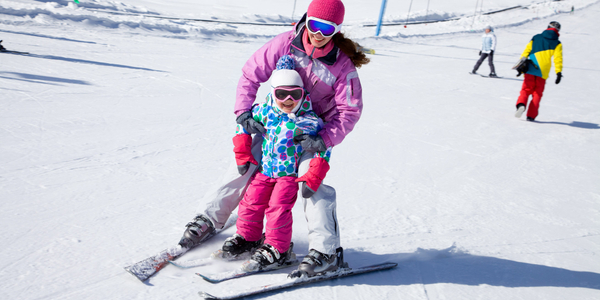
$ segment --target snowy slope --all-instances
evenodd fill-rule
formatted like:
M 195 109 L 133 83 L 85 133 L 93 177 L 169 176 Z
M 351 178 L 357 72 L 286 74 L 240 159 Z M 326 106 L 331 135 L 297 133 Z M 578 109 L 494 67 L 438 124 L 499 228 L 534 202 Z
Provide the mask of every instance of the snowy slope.
M 518 0 L 486 1 L 476 10 L 474 1 L 430 1 L 408 1 L 388 1 L 385 23 L 454 18 L 458 20 L 425 25 L 385 26 L 379 38 L 374 35 L 379 8 L 368 1 L 346 0 L 345 32 L 364 46 L 376 49 L 372 62 L 359 70 L 364 92 L 365 111 L 355 130 L 334 150 L 327 181 L 338 190 L 338 214 L 347 261 L 356 266 L 387 261 L 399 262 L 395 270 L 329 282 L 265 296 L 274 299 L 600 299 L 600 104 L 597 98 L 600 75 L 597 24 L 600 13 L 600 1 L 580 0 L 553 2 Z M 125 272 L 122 267 L 175 244 L 197 207 L 204 208 L 202 196 L 218 183 L 233 161 L 231 141 L 235 123 L 232 108 L 241 66 L 259 46 L 290 27 L 203 22 L 196 19 L 214 19 L 231 22 L 290 24 L 304 12 L 310 1 L 206 1 L 202 0 L 148 1 L 81 1 L 80 6 L 68 1 L 0 0 L 0 38 L 7 49 L 31 52 L 28 56 L 0 54 L 0 290 L 4 299 L 198 299 L 198 290 L 217 294 L 275 280 L 285 273 L 261 275 L 212 285 L 193 275 L 194 271 L 168 267 L 144 285 Z M 564 79 L 558 86 L 550 75 L 537 123 L 514 118 L 514 107 L 522 81 L 511 68 L 530 39 L 554 19 L 563 25 L 560 38 L 564 46 Z M 488 24 L 495 26 L 499 45 L 494 59 L 500 80 L 468 75 L 477 58 L 482 28 Z M 306 226 L 301 205 L 295 207 L 294 241 L 297 253 L 307 253 Z M 186 259 L 205 257 L 235 231 L 231 229 L 202 248 L 185 255 Z M 482 13 L 519 5 L 524 7 L 488 16 Z M 202 268 L 216 271 L 233 265 Z M 575 6 L 575 14 L 562 13 Z

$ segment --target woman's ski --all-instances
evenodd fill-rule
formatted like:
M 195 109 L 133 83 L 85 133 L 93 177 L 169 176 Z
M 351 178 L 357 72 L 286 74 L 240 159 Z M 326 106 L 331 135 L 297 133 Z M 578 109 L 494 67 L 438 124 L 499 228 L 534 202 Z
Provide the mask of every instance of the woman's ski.
M 287 278 L 287 279 L 277 283 L 251 288 L 241 292 L 228 294 L 230 295 L 217 296 L 204 292 L 199 292 L 199 295 L 205 299 L 224 300 L 235 299 L 248 296 L 260 294 L 268 292 L 277 291 L 302 285 L 310 284 L 337 278 L 346 277 L 366 273 L 383 270 L 394 268 L 397 266 L 397 263 L 384 263 L 380 264 L 356 268 L 341 268 L 336 271 L 312 277 Z
M 162 251 L 157 254 L 124 268 L 128 272 L 143 282 L 145 281 L 169 264 L 169 262 L 178 258 L 191 249 L 181 247 L 181 245 L 176 245 L 178 246 L 168 248 Z M 219 233 L 234 225 L 237 219 L 237 215 L 233 214 L 228 220 L 224 227 L 216 230 L 206 237 L 202 242 L 204 242 Z

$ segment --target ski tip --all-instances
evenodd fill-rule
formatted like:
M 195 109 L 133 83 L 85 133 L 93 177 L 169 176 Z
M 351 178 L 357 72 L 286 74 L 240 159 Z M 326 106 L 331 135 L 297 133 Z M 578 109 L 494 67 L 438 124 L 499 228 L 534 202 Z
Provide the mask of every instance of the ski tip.
M 143 274 L 138 274 L 131 269 L 129 265 L 128 267 L 124 267 L 124 268 L 128 273 L 132 275 L 143 283 L 149 278 L 149 276 L 141 275 Z
M 204 292 L 200 291 L 199 294 L 199 296 L 205 299 L 218 299 L 218 298 L 214 296 Z
M 203 279 L 208 282 L 215 284 L 221 282 L 220 280 L 216 280 L 209 277 L 205 275 L 198 273 L 195 274 L 199 276 Z
M 171 260 L 168 260 L 168 263 L 174 266 L 182 269 L 186 269 L 191 268 L 191 267 L 179 264 Z
M 375 265 L 367 266 L 360 268 L 355 269 L 355 270 L 359 270 L 362 269 L 374 271 L 379 270 L 386 270 L 394 268 L 398 266 L 398 263 L 392 262 L 387 262 L 378 264 Z M 348 269 L 352 270 L 351 268 Z
M 398 263 L 392 262 L 386 262 L 376 265 L 373 266 L 375 267 L 384 269 L 393 268 L 394 268 L 398 266 Z

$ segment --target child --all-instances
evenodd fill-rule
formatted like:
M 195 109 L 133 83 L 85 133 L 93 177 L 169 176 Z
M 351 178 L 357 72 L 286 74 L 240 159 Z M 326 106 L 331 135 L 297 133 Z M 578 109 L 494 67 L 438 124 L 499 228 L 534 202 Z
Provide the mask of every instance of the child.
M 490 71 L 489 77 L 497 78 L 493 62 L 493 57 L 496 46 L 496 37 L 491 26 L 486 26 L 485 31 L 482 37 L 482 44 L 481 49 L 479 53 L 480 57 L 476 63 L 473 69 L 472 74 L 476 74 L 477 71 L 485 59 L 488 58 L 489 65 Z
M 318 188 L 329 169 L 330 146 L 326 151 L 315 153 L 306 176 L 298 177 L 298 165 L 302 152 L 302 148 L 299 143 L 294 142 L 294 138 L 302 134 L 315 135 L 323 126 L 323 122 L 313 111 L 309 96 L 305 93 L 303 81 L 298 73 L 294 70 L 295 64 L 293 58 L 286 55 L 279 59 L 277 66 L 271 77 L 272 92 L 266 97 L 266 102 L 255 105 L 252 110 L 252 118 L 262 124 L 266 132 L 263 136 L 261 165 L 259 171 L 251 181 L 245 194 L 239 205 L 236 235 L 226 240 L 222 248 L 224 256 L 234 256 L 247 252 L 255 251 L 249 260 L 242 267 L 247 271 L 263 269 L 271 265 L 282 265 L 294 256 L 291 246 L 292 228 L 292 208 L 296 201 L 299 188 L 297 182 L 303 181 L 314 190 Z M 251 152 L 252 137 L 246 132 L 242 126 L 238 125 L 233 141 L 237 165 L 241 174 L 247 172 L 250 163 L 258 165 Z M 263 245 L 263 220 L 266 215 L 266 224 Z

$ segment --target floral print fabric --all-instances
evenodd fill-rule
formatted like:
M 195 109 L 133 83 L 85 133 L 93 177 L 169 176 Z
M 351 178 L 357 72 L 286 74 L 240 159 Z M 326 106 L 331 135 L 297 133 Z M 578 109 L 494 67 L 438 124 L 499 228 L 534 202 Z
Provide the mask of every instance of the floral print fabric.
M 274 104 L 274 100 L 270 94 L 266 97 L 266 102 L 254 105 L 252 109 L 253 118 L 265 127 L 266 133 L 263 137 L 261 168 L 261 173 L 272 178 L 277 178 L 285 176 L 298 176 L 298 168 L 299 160 L 302 154 L 302 147 L 298 144 L 294 143 L 294 137 L 304 134 L 313 135 L 317 135 L 318 131 L 322 129 L 324 125 L 322 120 L 313 112 L 309 96 L 301 103 L 299 110 L 295 113 L 287 114 L 283 112 Z M 332 147 L 329 147 L 326 151 L 315 153 L 314 157 L 321 157 L 329 161 L 331 153 Z M 241 125 L 237 125 L 236 134 L 248 134 Z

